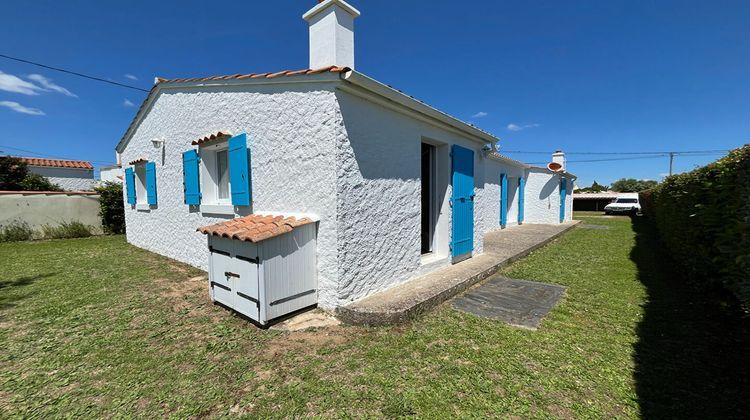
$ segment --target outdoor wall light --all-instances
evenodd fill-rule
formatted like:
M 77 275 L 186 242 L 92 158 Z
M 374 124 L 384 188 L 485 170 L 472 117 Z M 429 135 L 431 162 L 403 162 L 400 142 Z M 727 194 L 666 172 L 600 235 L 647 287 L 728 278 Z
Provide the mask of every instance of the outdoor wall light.
M 160 147 L 164 145 L 164 140 L 160 139 L 153 139 L 151 141 L 154 147 L 156 148 Z

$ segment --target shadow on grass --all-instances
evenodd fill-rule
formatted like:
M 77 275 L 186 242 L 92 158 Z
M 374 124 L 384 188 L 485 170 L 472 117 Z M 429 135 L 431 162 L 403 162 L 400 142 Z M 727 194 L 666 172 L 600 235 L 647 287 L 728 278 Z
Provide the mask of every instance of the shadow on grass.
M 631 253 L 631 259 L 637 264 L 640 281 L 646 286 L 648 295 L 644 307 L 644 317 L 638 327 L 639 340 L 634 349 L 636 390 L 643 418 L 747 418 L 750 412 L 750 329 L 746 320 L 742 320 L 730 298 L 715 292 L 698 291 L 689 287 L 675 269 L 648 220 L 642 217 L 633 217 L 633 227 L 636 233 L 636 244 Z
M 47 273 L 33 276 L 25 276 L 12 279 L 0 279 L 0 310 L 4 310 L 15 306 L 18 302 L 31 296 L 36 293 L 31 292 L 27 293 L 19 293 L 19 291 L 14 289 L 33 284 L 39 280 L 54 276 L 58 273 Z

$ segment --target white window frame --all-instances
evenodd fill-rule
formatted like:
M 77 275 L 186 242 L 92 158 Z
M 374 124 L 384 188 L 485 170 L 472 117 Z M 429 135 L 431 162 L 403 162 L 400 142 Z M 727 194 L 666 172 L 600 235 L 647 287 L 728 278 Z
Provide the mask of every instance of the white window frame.
M 228 142 L 227 140 L 213 142 L 208 145 L 199 147 L 199 152 L 201 164 L 201 190 L 202 196 L 200 210 L 205 213 L 224 214 L 234 214 L 234 208 L 231 201 L 231 180 L 229 177 L 229 167 Z M 217 154 L 223 151 L 227 152 L 227 182 L 228 194 L 226 198 L 219 198 L 219 179 Z
M 149 209 L 148 200 L 147 188 L 146 171 L 146 167 L 145 163 L 139 163 L 133 166 L 134 173 L 136 196 L 136 209 Z

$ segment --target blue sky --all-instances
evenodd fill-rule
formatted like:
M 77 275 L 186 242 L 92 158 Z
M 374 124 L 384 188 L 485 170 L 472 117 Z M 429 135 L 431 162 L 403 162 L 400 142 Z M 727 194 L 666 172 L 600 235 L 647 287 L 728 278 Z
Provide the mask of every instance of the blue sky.
M 559 148 L 569 152 L 626 152 L 731 149 L 750 141 L 750 1 L 486 1 L 350 1 L 363 12 L 356 24 L 356 69 L 500 137 L 502 150 L 540 151 L 546 154 L 509 154 L 528 162 L 546 161 L 550 152 Z M 155 76 L 184 77 L 307 68 L 307 25 L 300 16 L 316 3 L 312 0 L 283 0 L 242 2 L 206 1 L 152 2 L 133 0 L 108 7 L 104 1 L 4 1 L 0 23 L 0 52 L 149 89 Z M 146 94 L 0 58 L 0 151 L 30 156 L 11 147 L 52 155 L 93 161 L 97 166 L 114 162 L 114 149 Z M 579 175 L 579 184 L 608 183 L 622 177 L 658 179 L 668 170 L 667 158 L 606 162 L 575 162 L 610 156 L 569 154 L 569 169 Z M 675 171 L 686 171 L 720 156 L 676 157 Z

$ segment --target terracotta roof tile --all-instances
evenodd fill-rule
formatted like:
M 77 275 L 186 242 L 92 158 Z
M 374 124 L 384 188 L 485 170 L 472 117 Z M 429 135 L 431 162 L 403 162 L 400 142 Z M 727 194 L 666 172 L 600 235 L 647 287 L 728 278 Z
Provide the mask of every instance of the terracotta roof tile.
M 15 157 L 30 166 L 47 167 L 69 168 L 82 169 L 94 169 L 93 165 L 89 161 L 66 160 L 38 158 L 23 157 Z
M 197 231 L 207 235 L 215 236 L 256 243 L 277 236 L 290 232 L 296 227 L 305 225 L 313 222 L 313 220 L 307 217 L 299 218 L 292 216 L 281 216 L 261 215 L 255 214 L 207 226 L 198 228 Z
M 135 160 L 129 162 L 129 166 L 130 165 L 144 164 L 148 162 L 148 160 L 144 158 L 139 158 Z
M 193 141 L 191 145 L 202 145 L 216 140 L 227 139 L 233 135 L 227 131 L 219 131 Z

